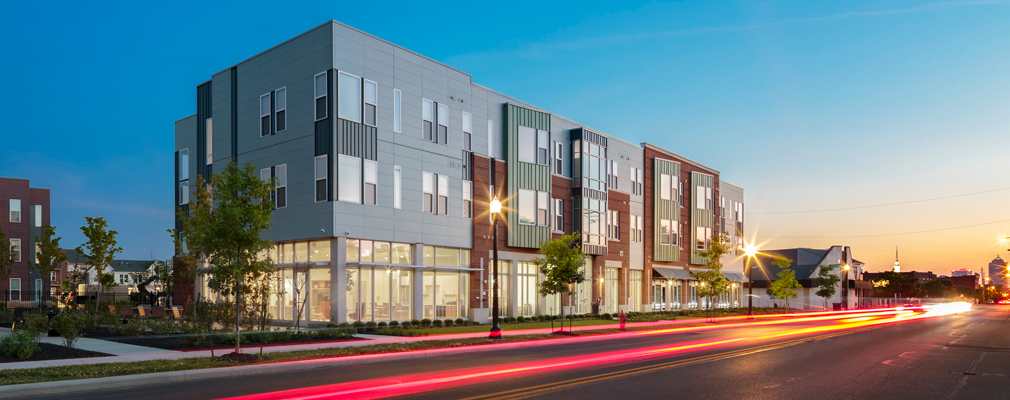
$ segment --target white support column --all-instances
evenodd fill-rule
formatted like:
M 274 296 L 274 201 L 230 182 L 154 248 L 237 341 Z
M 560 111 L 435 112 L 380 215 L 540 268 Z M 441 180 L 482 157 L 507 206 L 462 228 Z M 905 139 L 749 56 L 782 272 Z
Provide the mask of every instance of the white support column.
M 423 294 L 424 287 L 423 278 L 423 268 L 415 268 L 413 275 L 414 282 L 413 305 L 413 319 L 423 319 L 423 309 L 424 311 Z M 416 266 L 423 266 L 423 243 L 416 243 L 413 247 L 413 264 Z
M 347 277 L 346 270 L 346 237 L 337 237 L 330 240 L 330 252 L 331 256 L 330 267 L 330 299 L 331 321 L 338 323 L 346 322 L 347 311 L 346 296 L 347 288 L 346 281 Z

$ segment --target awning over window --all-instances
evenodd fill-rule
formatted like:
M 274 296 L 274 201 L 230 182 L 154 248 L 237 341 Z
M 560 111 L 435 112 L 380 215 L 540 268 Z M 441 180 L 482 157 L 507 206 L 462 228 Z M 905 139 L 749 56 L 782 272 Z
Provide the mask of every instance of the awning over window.
M 686 270 L 679 268 L 674 268 L 653 266 L 654 273 L 659 275 L 660 277 L 670 279 L 694 279 L 690 275 Z
M 729 281 L 734 282 L 746 282 L 746 277 L 742 272 L 730 271 L 724 271 L 723 274 Z

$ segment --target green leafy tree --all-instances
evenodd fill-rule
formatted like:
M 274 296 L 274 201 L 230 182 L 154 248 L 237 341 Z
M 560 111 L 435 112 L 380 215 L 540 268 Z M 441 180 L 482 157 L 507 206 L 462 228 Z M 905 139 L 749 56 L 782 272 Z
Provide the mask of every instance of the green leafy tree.
M 32 267 L 39 272 L 44 282 L 43 288 L 48 288 L 50 284 L 50 275 L 59 268 L 60 264 L 66 261 L 66 255 L 62 250 L 59 243 L 61 238 L 55 236 L 55 226 L 47 225 L 42 226 L 42 237 L 35 237 L 38 248 L 36 255 L 37 262 Z M 47 293 L 44 298 L 49 298 Z
M 887 271 L 880 274 L 877 280 L 883 284 L 875 287 L 875 294 L 879 297 L 920 297 L 922 293 L 922 289 L 917 278 L 910 274 L 904 274 L 893 271 Z
M 818 287 L 818 289 L 815 294 L 820 297 L 824 298 L 825 308 L 826 310 L 828 300 L 836 294 L 838 286 L 841 280 L 837 273 L 834 272 L 836 268 L 840 268 L 838 264 L 826 265 L 819 266 L 818 276 L 814 280 L 814 285 Z
M 723 265 L 720 260 L 725 255 L 732 251 L 732 247 L 729 243 L 728 236 L 724 233 L 720 235 L 713 235 L 711 239 L 711 243 L 707 249 L 703 250 L 695 250 L 695 254 L 706 259 L 706 269 L 698 272 L 693 272 L 689 274 L 700 282 L 696 292 L 699 298 L 708 299 L 710 313 L 714 306 L 715 300 L 721 295 L 728 292 L 730 286 L 730 282 L 721 272 Z
M 14 261 L 14 254 L 13 247 L 7 239 L 1 227 L 0 229 L 0 281 L 6 282 L 12 273 L 12 268 Z
M 261 180 L 254 163 L 248 163 L 241 167 L 232 161 L 219 173 L 212 175 L 213 197 L 203 176 L 198 176 L 196 197 L 191 201 L 188 213 L 180 208 L 177 212 L 181 225 L 181 235 L 185 249 L 193 260 L 205 261 L 209 288 L 227 296 L 235 296 L 235 351 L 240 352 L 240 329 L 242 294 L 253 284 L 261 279 L 273 269 L 272 259 L 261 255 L 274 244 L 270 241 L 262 238 L 262 233 L 269 228 L 274 206 L 269 197 L 276 183 Z M 192 268 L 197 268 L 200 263 L 192 263 Z
M 937 298 L 944 298 L 953 297 L 956 292 L 956 288 L 952 281 L 944 279 L 935 279 L 923 285 L 923 289 L 928 297 Z
M 102 217 L 86 217 L 87 225 L 81 227 L 82 232 L 88 240 L 85 244 L 76 248 L 77 252 L 87 259 L 96 273 L 96 278 L 100 288 L 100 293 L 96 301 L 96 313 L 99 308 L 101 294 L 117 285 L 113 274 L 105 272 L 114 260 L 117 253 L 121 253 L 123 249 L 117 246 L 117 231 L 108 229 L 108 222 Z
M 576 286 L 587 279 L 583 271 L 585 263 L 585 257 L 580 244 L 580 234 L 573 233 L 541 243 L 540 248 L 541 255 L 533 260 L 540 272 L 544 276 L 544 280 L 538 284 L 539 294 L 543 296 L 559 295 L 563 298 L 565 294 L 570 294 Z M 564 318 L 564 307 L 561 307 L 561 320 L 563 330 Z
M 779 300 L 785 302 L 785 309 L 789 311 L 789 299 L 795 298 L 799 295 L 795 289 L 801 288 L 801 286 L 795 277 L 795 272 L 790 268 L 791 262 L 788 258 L 781 256 L 777 256 L 773 262 L 780 270 L 777 274 L 778 279 L 771 283 L 767 291 L 771 296 L 775 297 Z

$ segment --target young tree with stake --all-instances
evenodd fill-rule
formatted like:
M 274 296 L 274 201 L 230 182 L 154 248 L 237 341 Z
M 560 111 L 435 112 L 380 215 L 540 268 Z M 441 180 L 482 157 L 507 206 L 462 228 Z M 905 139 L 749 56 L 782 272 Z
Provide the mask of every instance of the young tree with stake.
M 834 273 L 835 268 L 839 268 L 838 264 L 826 265 L 819 266 L 818 276 L 814 280 L 814 285 L 819 288 L 815 294 L 820 297 L 824 298 L 825 309 L 827 309 L 827 301 L 836 294 L 840 278 L 837 273 Z
M 792 262 L 787 258 L 782 256 L 777 256 L 773 262 L 780 270 L 777 275 L 778 279 L 771 283 L 767 290 L 768 294 L 777 298 L 785 302 L 785 307 L 788 313 L 789 307 L 789 299 L 796 298 L 798 294 L 795 289 L 802 287 L 795 278 L 795 271 L 789 268 Z
M 710 317 L 714 306 L 715 299 L 724 293 L 728 292 L 730 284 L 727 278 L 721 272 L 723 265 L 720 261 L 723 256 L 731 251 L 731 246 L 727 235 L 724 233 L 720 235 L 713 235 L 710 246 L 704 250 L 696 250 L 695 254 L 706 259 L 706 270 L 691 273 L 689 274 L 701 283 L 697 289 L 697 294 L 699 298 L 708 298 Z
M 565 294 L 571 293 L 574 287 L 587 279 L 582 270 L 585 263 L 585 255 L 581 249 L 579 233 L 572 233 L 556 239 L 541 243 L 540 247 L 541 255 L 532 261 L 538 266 L 539 271 L 544 277 L 544 281 L 538 284 L 539 294 L 546 297 L 556 294 L 563 298 Z M 561 306 L 561 323 L 563 332 L 564 316 L 564 307 Z
M 99 295 L 96 299 L 96 312 L 98 312 L 100 301 L 100 297 L 104 291 L 116 286 L 113 274 L 104 272 L 114 260 L 116 254 L 121 253 L 123 249 L 117 246 L 116 236 L 118 232 L 114 230 L 108 230 L 108 224 L 103 217 L 86 217 L 87 225 L 81 227 L 82 232 L 88 240 L 85 244 L 76 248 L 77 252 L 87 259 L 96 272 L 96 278 L 100 288 Z
M 50 286 L 50 277 L 51 273 L 57 270 L 62 262 L 66 261 L 66 254 L 61 250 L 59 242 L 61 238 L 55 236 L 55 226 L 47 225 L 42 226 L 42 237 L 35 237 L 38 248 L 36 255 L 37 261 L 33 268 L 39 271 L 44 283 L 42 287 L 46 288 Z M 47 300 L 50 296 L 46 295 Z

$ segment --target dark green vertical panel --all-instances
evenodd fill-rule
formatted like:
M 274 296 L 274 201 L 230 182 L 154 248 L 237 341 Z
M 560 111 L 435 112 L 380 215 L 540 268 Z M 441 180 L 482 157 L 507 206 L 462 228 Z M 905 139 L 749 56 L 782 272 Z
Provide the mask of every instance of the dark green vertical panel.
M 691 177 L 691 197 L 690 201 L 691 207 L 691 231 L 690 233 L 692 240 L 689 248 L 694 249 L 698 240 L 697 228 L 700 227 L 714 228 L 714 211 L 701 209 L 698 208 L 698 187 L 714 188 L 714 177 L 710 175 L 692 172 Z M 704 265 L 706 260 L 704 258 L 697 255 L 692 250 L 691 255 L 691 264 Z M 714 209 L 716 200 L 713 192 L 713 209 Z
M 654 252 L 653 257 L 654 261 L 679 262 L 680 248 L 675 245 L 664 245 L 660 244 L 660 219 L 680 220 L 680 207 L 679 203 L 676 199 L 670 200 L 663 200 L 661 197 L 661 183 L 660 178 L 662 174 L 670 175 L 679 179 L 680 171 L 680 164 L 672 161 L 654 158 L 653 175 L 653 198 L 654 202 L 653 223 L 654 230 L 653 235 L 653 246 Z
M 507 183 L 508 197 L 505 204 L 508 224 L 508 245 L 514 247 L 538 248 L 539 244 L 550 239 L 550 227 L 542 226 L 519 225 L 518 213 L 510 201 L 517 199 L 518 189 L 525 189 L 550 192 L 551 188 L 551 177 L 550 168 L 546 166 L 518 161 L 518 142 L 517 135 L 519 125 L 550 132 L 550 114 L 527 109 L 510 104 L 504 104 L 504 111 L 505 155 L 508 169 L 507 176 Z

